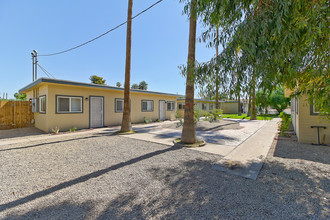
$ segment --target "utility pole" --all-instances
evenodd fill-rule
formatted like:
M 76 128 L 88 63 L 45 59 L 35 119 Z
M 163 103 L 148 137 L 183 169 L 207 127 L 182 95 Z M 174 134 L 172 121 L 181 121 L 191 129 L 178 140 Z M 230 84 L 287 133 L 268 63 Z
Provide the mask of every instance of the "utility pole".
M 36 50 L 33 50 L 32 54 L 31 52 L 32 58 L 32 77 L 33 81 L 37 80 L 37 62 L 38 64 L 37 56 L 38 54 Z

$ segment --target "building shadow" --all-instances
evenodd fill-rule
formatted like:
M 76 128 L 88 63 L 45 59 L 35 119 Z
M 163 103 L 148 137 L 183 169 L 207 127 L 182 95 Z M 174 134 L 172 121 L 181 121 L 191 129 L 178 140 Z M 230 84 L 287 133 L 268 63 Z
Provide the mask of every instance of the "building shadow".
M 275 148 L 274 155 L 276 157 L 286 158 L 293 159 L 298 159 L 316 162 L 327 164 L 330 164 L 330 147 L 328 146 L 316 145 L 299 143 L 295 139 L 291 138 L 280 137 L 277 141 Z
M 0 130 L 0 140 L 3 139 L 8 139 L 21 137 L 34 136 L 43 134 L 47 134 L 46 133 L 34 127 L 27 127 L 25 128 L 16 128 L 12 129 Z

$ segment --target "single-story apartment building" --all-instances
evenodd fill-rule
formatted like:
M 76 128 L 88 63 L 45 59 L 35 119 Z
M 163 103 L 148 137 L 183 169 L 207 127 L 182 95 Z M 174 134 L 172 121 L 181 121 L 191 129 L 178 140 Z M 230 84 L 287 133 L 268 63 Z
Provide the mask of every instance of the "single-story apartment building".
M 324 116 L 319 115 L 318 111 L 313 105 L 309 103 L 307 95 L 291 96 L 292 91 L 285 89 L 285 97 L 291 97 L 291 119 L 294 130 L 298 139 L 298 142 L 312 144 L 318 144 L 319 140 L 321 144 L 325 144 L 330 145 L 330 121 Z
M 46 78 L 40 78 L 19 90 L 20 93 L 25 93 L 28 100 L 32 100 L 33 109 L 34 111 L 35 127 L 46 132 L 50 132 L 57 127 L 62 131 L 66 131 L 73 127 L 80 128 L 93 128 L 121 124 L 123 108 L 124 89 L 122 88 L 103 85 Z M 179 95 L 166 93 L 131 89 L 131 119 L 132 123 L 142 122 L 146 119 L 157 120 L 175 119 L 176 113 L 176 101 Z
M 235 100 L 229 100 L 227 101 L 223 100 L 219 100 L 219 107 L 223 112 L 223 114 L 237 114 L 238 112 L 238 102 Z M 195 107 L 195 109 L 198 109 L 204 111 L 212 111 L 216 108 L 216 104 L 215 100 L 198 99 L 194 99 Z M 185 99 L 181 97 L 177 99 L 177 113 L 178 117 L 184 117 L 184 113 Z M 241 113 L 246 113 L 248 110 L 248 103 L 244 99 L 241 103 Z

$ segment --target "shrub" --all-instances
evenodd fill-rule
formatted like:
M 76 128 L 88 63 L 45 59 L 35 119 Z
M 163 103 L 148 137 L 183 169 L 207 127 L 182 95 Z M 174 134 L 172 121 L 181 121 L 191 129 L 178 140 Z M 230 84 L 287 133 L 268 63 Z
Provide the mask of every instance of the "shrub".
M 77 127 L 73 127 L 68 130 L 71 132 L 75 132 L 77 129 Z
M 216 109 L 211 112 L 207 112 L 207 114 L 205 116 L 207 121 L 211 122 L 215 122 L 214 121 L 222 119 L 221 116 L 223 113 L 224 112 L 220 109 Z
M 58 134 L 60 130 L 60 129 L 57 125 L 56 127 L 51 129 L 52 130 L 52 134 Z
M 280 122 L 280 126 L 279 127 L 281 135 L 286 136 L 286 133 L 285 132 L 289 130 L 289 125 L 290 127 L 291 120 L 288 114 L 286 114 L 283 112 L 282 111 L 279 115 L 279 117 L 283 120 Z
M 180 121 L 176 123 L 176 126 L 177 128 L 183 126 L 183 121 L 185 121 L 181 118 L 178 120 Z
M 152 120 L 150 119 L 146 119 L 148 118 L 144 117 L 144 123 L 146 123 L 147 124 L 152 122 Z

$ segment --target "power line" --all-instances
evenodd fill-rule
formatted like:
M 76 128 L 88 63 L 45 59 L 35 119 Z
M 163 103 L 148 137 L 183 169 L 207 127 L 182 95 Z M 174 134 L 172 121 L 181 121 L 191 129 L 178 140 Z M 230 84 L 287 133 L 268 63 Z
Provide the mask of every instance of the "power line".
M 55 53 L 47 54 L 42 54 L 37 56 L 51 56 L 60 54 L 65 53 L 78 48 L 87 44 L 98 39 L 111 32 L 117 29 L 122 26 L 128 22 L 128 20 L 124 22 L 111 29 L 104 33 L 86 42 L 79 45 L 66 50 Z M 131 18 L 131 20 L 135 19 L 135 18 L 144 13 L 156 5 L 163 1 L 164 0 L 160 0 L 158 1 L 142 11 L 136 15 Z
M 44 73 L 50 78 L 52 77 L 52 78 L 56 79 L 54 76 L 43 67 L 39 64 L 37 62 L 37 64 Z

